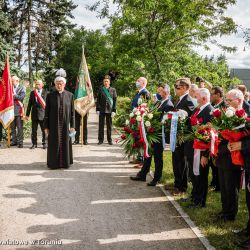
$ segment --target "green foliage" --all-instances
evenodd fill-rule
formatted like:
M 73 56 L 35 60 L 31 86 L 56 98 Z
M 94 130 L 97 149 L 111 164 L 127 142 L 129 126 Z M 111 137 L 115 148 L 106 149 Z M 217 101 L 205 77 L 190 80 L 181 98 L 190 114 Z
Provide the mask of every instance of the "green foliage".
M 131 103 L 131 99 L 127 97 L 119 97 L 118 95 L 117 102 L 117 113 L 113 121 L 114 125 L 118 127 L 120 127 L 124 126 L 126 119 L 127 115 L 130 111 L 131 107 L 130 109 Z

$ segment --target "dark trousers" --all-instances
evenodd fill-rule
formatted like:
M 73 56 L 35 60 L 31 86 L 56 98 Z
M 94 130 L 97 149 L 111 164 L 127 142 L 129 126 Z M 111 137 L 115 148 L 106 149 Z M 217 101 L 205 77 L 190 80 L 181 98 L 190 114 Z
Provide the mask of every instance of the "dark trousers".
M 214 186 L 217 191 L 221 190 L 220 189 L 219 181 L 218 168 L 219 167 L 215 166 L 214 162 L 211 158 L 209 162 L 209 163 L 211 167 L 212 173 L 212 177 L 211 186 Z
M 22 145 L 23 143 L 23 122 L 21 118 L 21 116 L 15 116 L 13 122 L 11 124 L 11 131 L 12 143 L 17 143 L 15 144 Z
M 241 170 L 239 166 L 226 166 L 229 168 L 222 168 L 218 166 L 219 179 L 221 191 L 222 213 L 226 216 L 233 218 L 237 215 L 238 209 L 238 199 L 240 186 L 241 178 Z
M 75 115 L 75 127 L 76 131 L 75 140 L 77 142 L 79 142 L 81 129 L 81 115 L 76 112 Z M 86 142 L 87 142 L 88 131 L 87 128 L 88 114 L 86 114 L 83 119 L 84 119 L 83 136 L 83 141 Z
M 162 175 L 163 163 L 163 148 L 162 143 L 157 143 L 153 144 L 153 151 L 155 166 L 154 181 L 160 181 Z M 141 170 L 138 174 L 138 176 L 142 178 L 146 178 L 146 176 L 150 170 L 151 163 L 152 159 L 152 156 L 148 157 L 150 158 L 144 159 L 143 166 Z
M 31 137 L 32 143 L 33 145 L 37 145 L 37 133 L 38 125 L 40 126 L 42 133 L 42 144 L 45 145 L 46 143 L 45 133 L 44 128 L 43 122 L 45 121 L 41 120 L 32 120 L 32 132 Z
M 104 129 L 105 119 L 106 117 L 107 134 L 107 138 L 108 142 L 111 142 L 112 140 L 111 136 L 112 128 L 112 120 L 111 113 L 100 113 L 99 116 L 99 123 L 98 140 L 101 142 L 105 141 L 104 140 Z
M 245 171 L 245 181 L 246 185 L 245 190 L 246 188 L 245 192 L 246 190 L 246 200 L 249 216 L 249 217 L 247 225 L 247 231 L 250 232 L 250 193 L 247 187 L 248 182 L 249 178 L 249 174 Z
M 208 179 L 209 169 L 209 165 L 207 165 L 204 167 L 203 168 L 200 164 L 200 170 L 199 168 L 200 174 L 201 175 L 195 176 L 194 174 L 193 179 L 194 177 L 193 182 L 192 198 L 195 204 L 199 204 L 203 206 L 205 206 L 207 197 L 208 189 Z
M 181 145 L 176 147 L 175 151 L 172 154 L 172 160 L 174 176 L 175 180 L 174 182 L 174 186 L 180 190 L 180 191 L 185 192 L 187 188 L 187 166 L 185 161 L 184 152 L 184 144 Z

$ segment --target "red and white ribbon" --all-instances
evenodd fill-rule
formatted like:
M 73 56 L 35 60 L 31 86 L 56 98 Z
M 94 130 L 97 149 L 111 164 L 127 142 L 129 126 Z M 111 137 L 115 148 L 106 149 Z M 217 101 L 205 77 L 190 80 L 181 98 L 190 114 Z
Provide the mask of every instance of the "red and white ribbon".
M 139 128 L 140 132 L 140 136 L 143 141 L 144 151 L 144 158 L 148 158 L 149 157 L 148 150 L 148 145 L 147 136 L 144 124 L 144 118 L 145 114 L 142 115 L 142 121 L 141 119 Z
M 216 130 L 212 129 L 210 130 L 211 138 L 211 146 L 210 150 L 212 155 L 215 156 L 217 156 L 218 150 L 218 143 L 219 145 L 218 138 L 218 132 Z
M 24 106 L 22 102 L 18 100 L 14 100 L 14 101 L 16 104 L 17 105 L 20 107 L 20 116 L 22 117 L 24 113 Z
M 40 103 L 43 108 L 44 110 L 46 106 L 46 104 L 44 100 L 41 95 L 38 94 L 36 89 L 35 88 L 34 93 L 35 95 L 39 103 Z

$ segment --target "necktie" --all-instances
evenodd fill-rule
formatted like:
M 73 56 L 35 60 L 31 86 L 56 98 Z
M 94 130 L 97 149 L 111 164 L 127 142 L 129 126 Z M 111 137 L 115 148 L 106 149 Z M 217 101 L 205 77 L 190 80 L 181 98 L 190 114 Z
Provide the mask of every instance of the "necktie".
M 196 112 L 195 110 L 194 116 L 197 116 L 199 113 L 200 112 L 200 108 L 196 108 Z

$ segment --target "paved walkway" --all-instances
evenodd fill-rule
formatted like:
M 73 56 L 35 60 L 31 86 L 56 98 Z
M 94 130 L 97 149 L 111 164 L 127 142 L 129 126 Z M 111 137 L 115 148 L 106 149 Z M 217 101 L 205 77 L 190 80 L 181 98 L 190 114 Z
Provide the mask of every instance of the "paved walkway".
M 154 250 L 167 249 L 204 249 L 201 243 L 160 190 L 154 187 L 148 187 L 143 183 L 129 181 L 129 176 L 137 171 L 123 158 L 121 150 L 118 145 L 109 146 L 108 144 L 97 146 L 97 116 L 92 113 L 89 118 L 89 146 L 74 146 L 74 164 L 69 170 L 48 170 L 45 163 L 46 157 L 46 151 L 41 148 L 34 150 L 29 149 L 30 144 L 28 140 L 23 149 L 0 149 L 0 244 L 9 244 L 5 246 L 0 245 L 0 249 L 55 249 L 68 250 L 75 249 L 79 250 L 134 249 Z

